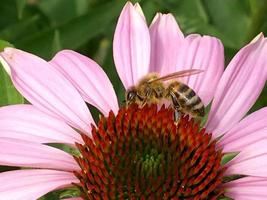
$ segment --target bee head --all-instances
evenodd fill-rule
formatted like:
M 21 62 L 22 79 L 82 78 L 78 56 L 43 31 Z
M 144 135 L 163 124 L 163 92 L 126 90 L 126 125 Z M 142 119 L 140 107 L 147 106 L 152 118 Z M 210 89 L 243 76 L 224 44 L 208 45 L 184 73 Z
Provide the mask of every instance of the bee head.
M 134 88 L 129 88 L 131 89 L 127 90 L 125 100 L 126 100 L 126 104 L 129 105 L 130 103 L 134 103 L 137 97 L 138 97 L 137 90 Z

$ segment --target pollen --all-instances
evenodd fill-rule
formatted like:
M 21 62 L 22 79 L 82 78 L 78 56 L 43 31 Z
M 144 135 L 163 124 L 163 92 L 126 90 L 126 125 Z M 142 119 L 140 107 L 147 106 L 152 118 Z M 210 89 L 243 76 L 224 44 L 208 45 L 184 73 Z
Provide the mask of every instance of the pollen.
M 158 200 L 165 199 L 175 200 L 182 199 L 187 200 L 216 199 L 222 195 L 224 191 L 222 185 L 224 169 L 220 164 L 222 157 L 222 152 L 215 147 L 216 141 L 211 140 L 211 134 L 206 133 L 204 129 L 200 129 L 199 124 L 187 116 L 183 116 L 177 124 L 173 119 L 173 110 L 165 107 L 158 109 L 156 105 L 146 106 L 140 109 L 137 105 L 132 105 L 127 108 L 121 107 L 116 117 L 112 111 L 107 118 L 102 117 L 96 127 L 92 126 L 92 137 L 82 134 L 84 144 L 75 144 L 81 153 L 81 156 L 75 158 L 81 169 L 80 171 L 76 171 L 75 174 L 80 181 L 78 185 L 83 199 L 90 200 L 104 199 L 102 200 L 125 199 Z

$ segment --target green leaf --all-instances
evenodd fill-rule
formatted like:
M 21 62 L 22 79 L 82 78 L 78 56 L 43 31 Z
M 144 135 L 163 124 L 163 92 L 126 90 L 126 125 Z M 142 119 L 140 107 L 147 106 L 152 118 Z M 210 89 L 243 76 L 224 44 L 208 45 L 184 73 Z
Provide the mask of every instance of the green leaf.
M 0 92 L 1 96 L 0 101 L 0 106 L 3 106 L 13 104 L 22 104 L 24 103 L 24 99 L 18 92 L 13 85 L 11 80 L 9 76 L 4 69 L 0 63 Z
M 66 144 L 58 143 L 47 143 L 46 145 L 62 150 L 69 154 L 73 155 L 74 156 L 80 156 L 80 153 L 78 149 L 74 147 L 70 146 Z
M 185 34 L 195 33 L 199 33 L 203 35 L 209 35 L 214 36 L 220 39 L 226 47 L 236 49 L 237 47 L 236 45 L 232 43 L 231 38 L 230 38 L 219 30 L 217 27 L 203 22 L 201 19 L 201 21 L 198 19 L 189 19 L 185 17 L 181 16 L 178 16 L 178 21 L 181 27 Z
M 221 161 L 221 165 L 224 165 L 230 161 L 239 154 L 236 152 L 232 152 L 234 153 L 228 153 L 224 155 Z
M 102 66 L 106 73 L 107 73 L 110 80 L 116 92 L 117 97 L 120 105 L 121 105 L 124 99 L 125 92 L 125 88 L 124 88 L 120 79 L 117 72 L 116 72 L 112 55 L 112 45 L 109 45 L 109 49 L 107 51 L 107 55 Z
M 115 6 L 113 2 L 109 2 L 93 9 L 92 11 L 85 15 L 74 19 L 63 25 L 61 25 L 55 28 L 51 28 L 45 31 L 32 35 L 17 42 L 16 46 L 32 52 L 45 58 L 51 58 L 51 51 L 54 41 L 55 34 L 55 30 L 58 30 L 60 37 L 60 41 L 59 41 L 63 48 L 76 49 L 80 47 L 90 39 L 98 35 L 103 32 L 118 15 L 122 7 L 122 2 L 121 2 Z
M 163 0 L 158 0 L 159 5 L 160 5 L 158 9 L 162 9 L 162 7 L 166 9 L 168 13 L 169 12 L 170 12 L 176 16 L 178 16 L 178 15 L 189 20 L 196 19 L 205 23 L 209 22 L 208 21 L 208 16 L 203 5 L 201 0 L 178 0 L 180 1 L 174 0 L 167 0 L 169 1 Z
M 207 23 L 208 21 L 208 16 L 204 8 L 201 0 L 181 0 L 179 4 L 176 5 L 178 5 L 178 9 L 176 10 L 175 14 L 181 15 L 189 19 L 196 19 L 200 20 L 204 23 Z
M 26 5 L 26 0 L 16 0 L 17 8 L 18 15 L 18 19 L 22 19 L 24 9 Z
M 256 102 L 250 110 L 249 113 L 255 112 L 256 111 L 264 107 L 266 107 L 267 103 L 267 84 L 266 82 L 265 86 L 262 91 L 260 96 L 257 100 Z
M 46 1 L 41 1 L 38 5 L 39 9 L 49 18 L 53 26 L 59 25 L 67 22 L 72 19 L 81 15 L 86 14 L 86 13 L 88 9 L 88 1 L 86 0 L 44 0 Z
M 24 35 L 28 35 L 31 33 L 37 31 L 32 27 L 35 25 L 39 22 L 41 21 L 40 16 L 36 15 L 34 15 L 28 18 L 29 19 L 22 20 L 18 22 L 10 24 L 4 28 L 2 26 L 2 29 L 0 31 L 0 38 L 4 39 L 8 41 L 12 41 L 13 42 L 24 37 Z
M 201 120 L 201 127 L 204 127 L 208 119 L 209 111 L 210 113 L 211 103 L 209 103 L 205 108 L 205 115 Z
M 0 63 L 0 92 L 1 96 L 0 101 L 0 106 L 3 106 L 13 104 L 17 104 L 24 103 L 24 99 L 17 91 L 13 85 L 8 74 L 6 72 L 3 66 Z M 13 47 L 13 45 L 6 41 L 0 40 L 0 53 L 6 47 Z
M 2 40 L 0 40 L 0 52 L 4 50 L 5 47 L 12 47 L 14 46 L 10 43 L 6 41 Z
M 54 37 L 52 45 L 52 53 L 54 54 L 62 49 L 61 41 L 60 38 L 60 34 L 58 30 L 55 30 L 54 35 Z
M 261 32 L 265 31 L 266 33 L 266 26 L 267 10 L 267 6 L 266 1 L 262 1 L 256 0 L 254 2 L 250 1 L 250 5 L 252 14 L 251 20 L 249 28 L 247 35 L 247 42 L 249 42 L 256 36 Z
M 159 11 L 159 9 L 156 4 L 155 2 L 151 1 L 144 1 L 141 5 L 144 12 L 145 12 L 145 16 L 148 22 L 151 22 L 155 15 L 155 13 Z
M 266 0 L 249 0 L 249 3 L 252 14 L 257 14 L 259 8 L 263 6 L 265 6 L 266 2 Z
M 248 3 L 246 0 L 242 1 L 238 0 L 204 0 L 205 5 L 209 18 L 210 23 L 215 26 L 222 33 L 228 38 L 231 39 L 231 43 L 238 48 L 244 45 L 246 41 L 246 35 L 250 22 L 250 17 L 248 9 Z
M 4 27 L 9 25 L 13 23 L 16 23 L 18 19 L 17 17 L 16 2 L 14 1 L 1 1 L 0 8 L 1 17 L 0 18 L 0 26 L 2 30 Z
M 70 198 L 74 197 L 78 197 L 80 196 L 80 192 L 78 188 L 76 187 L 69 187 L 71 188 L 57 190 L 55 191 L 50 192 L 37 200 L 54 200 Z
M 66 190 L 63 190 L 61 191 L 59 197 L 60 195 L 60 199 L 63 199 L 73 197 L 79 197 L 80 195 L 80 190 L 79 192 L 78 188 L 74 187 L 72 188 L 70 188 Z

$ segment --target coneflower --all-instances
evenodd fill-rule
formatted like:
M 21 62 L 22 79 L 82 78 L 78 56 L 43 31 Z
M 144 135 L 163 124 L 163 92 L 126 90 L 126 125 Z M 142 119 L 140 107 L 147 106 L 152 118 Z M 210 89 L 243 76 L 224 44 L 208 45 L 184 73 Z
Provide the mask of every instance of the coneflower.
M 238 200 L 252 199 L 259 200 L 267 198 L 267 109 L 263 108 L 245 117 L 246 114 L 255 102 L 263 88 L 267 77 L 266 40 L 261 33 L 249 44 L 240 50 L 224 71 L 224 61 L 223 46 L 217 38 L 207 36 L 191 35 L 184 37 L 172 15 L 157 14 L 150 27 L 148 28 L 140 6 L 127 3 L 123 9 L 115 31 L 113 47 L 114 59 L 117 71 L 126 89 L 134 85 L 145 75 L 151 72 L 156 72 L 162 75 L 185 69 L 199 68 L 205 71 L 201 74 L 181 79 L 199 95 L 206 106 L 211 103 L 211 108 L 208 115 L 207 123 L 203 126 L 187 116 L 183 116 L 177 125 L 173 120 L 173 109 L 166 106 L 148 105 L 141 108 L 134 104 L 128 107 L 119 106 L 113 87 L 103 70 L 91 59 L 70 50 L 62 50 L 49 62 L 29 53 L 13 48 L 6 48 L 0 55 L 1 62 L 11 78 L 15 87 L 32 105 L 13 105 L 0 108 L 0 165 L 23 167 L 23 169 L 0 173 L 0 199 L 11 200 L 34 200 L 54 190 L 72 187 L 77 187 L 79 195 L 70 199 L 174 199 L 217 199 L 228 197 Z M 99 109 L 103 115 L 96 125 L 85 102 L 89 103 Z M 52 146 L 56 143 L 68 146 L 76 152 L 72 154 Z M 231 155 L 232 159 L 225 162 L 225 157 Z

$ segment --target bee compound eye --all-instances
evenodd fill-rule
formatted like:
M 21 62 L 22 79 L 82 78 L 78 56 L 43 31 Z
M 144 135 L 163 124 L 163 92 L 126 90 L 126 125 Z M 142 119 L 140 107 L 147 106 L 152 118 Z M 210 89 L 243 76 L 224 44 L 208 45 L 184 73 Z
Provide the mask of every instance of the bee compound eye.
M 136 92 L 134 91 L 129 91 L 127 94 L 127 100 L 130 101 L 134 99 L 136 95 Z

